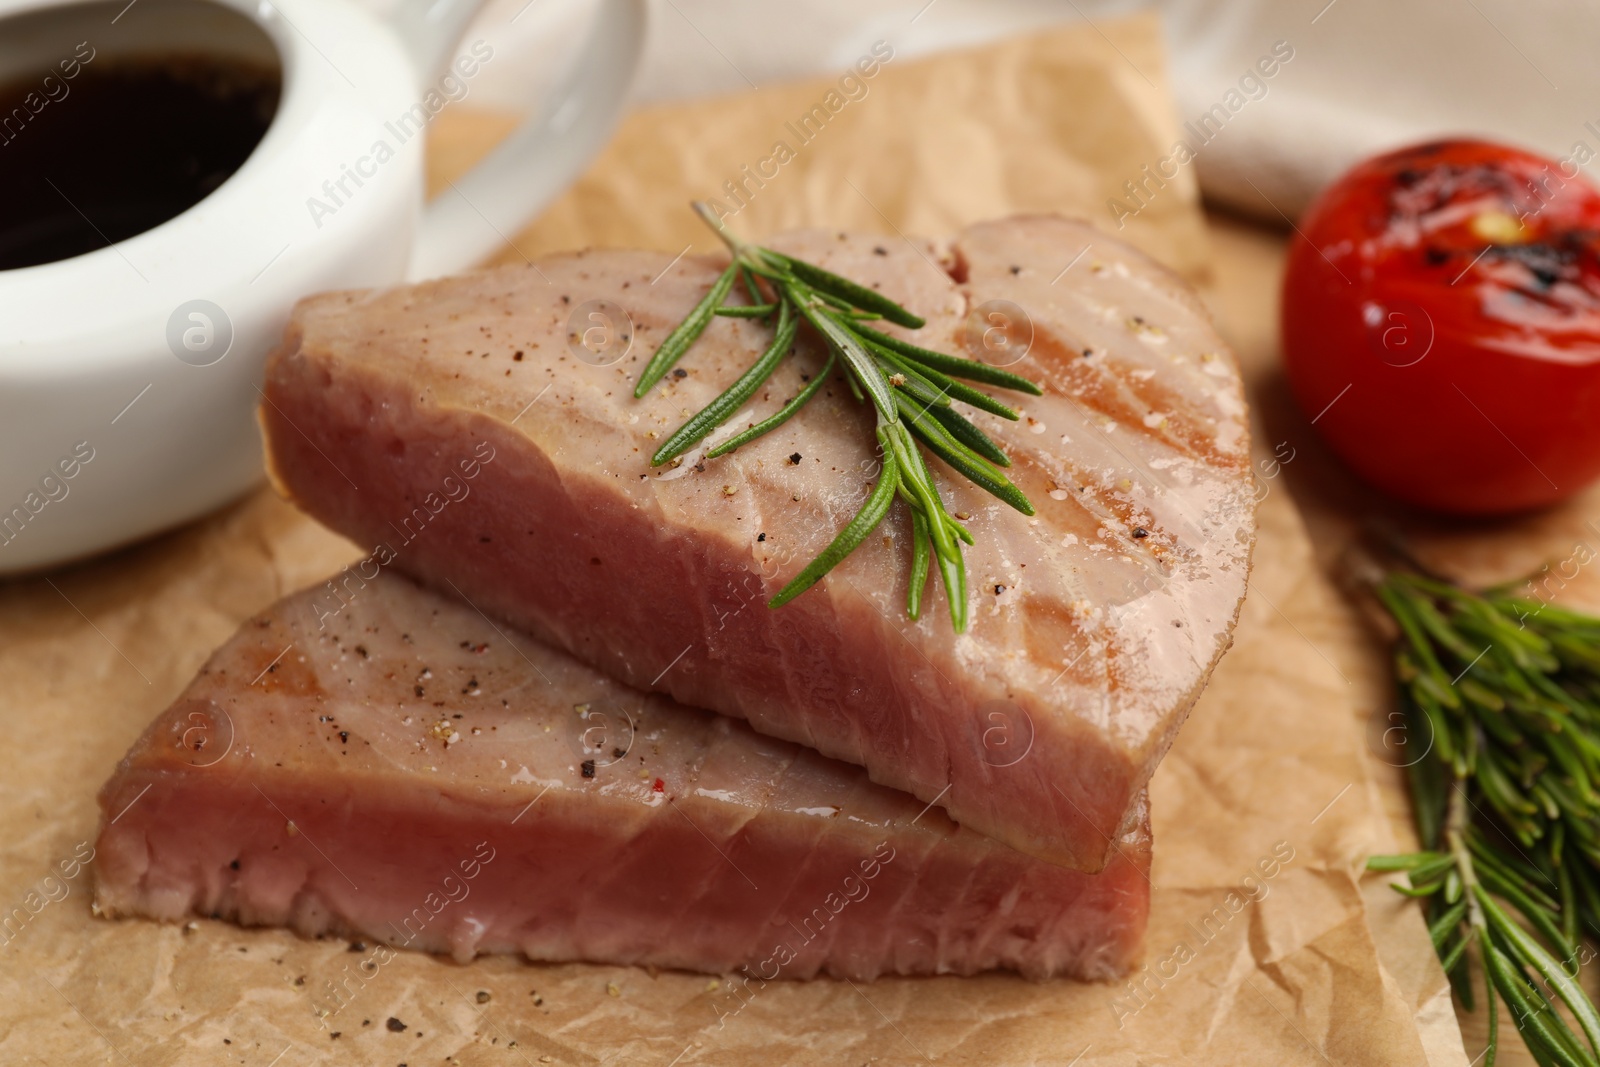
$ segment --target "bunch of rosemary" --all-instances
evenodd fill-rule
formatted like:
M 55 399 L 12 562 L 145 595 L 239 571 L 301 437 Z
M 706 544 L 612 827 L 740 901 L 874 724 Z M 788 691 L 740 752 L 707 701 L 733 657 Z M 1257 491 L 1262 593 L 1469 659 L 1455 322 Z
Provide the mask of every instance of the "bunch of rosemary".
M 1508 586 L 1477 593 L 1429 575 L 1395 571 L 1378 583 L 1375 593 L 1401 630 L 1393 658 L 1408 741 L 1428 749 L 1408 767 L 1416 824 L 1425 851 L 1370 859 L 1367 869 L 1406 872 L 1408 884 L 1395 884 L 1397 891 L 1423 899 L 1434 945 L 1464 1007 L 1474 1011 L 1474 988 L 1468 967 L 1469 945 L 1479 958 L 1489 1025 L 1488 1066 L 1493 1066 L 1498 1040 L 1496 994 L 1507 1002 L 1528 1051 L 1541 1066 L 1600 1067 L 1600 1014 L 1578 982 L 1583 937 L 1600 937 L 1600 619 L 1512 595 Z M 1581 1038 L 1556 1004 L 1564 1005 Z
M 981 362 L 920 347 L 866 325 L 877 319 L 918 330 L 925 321 L 876 291 L 804 261 L 737 240 L 701 202 L 693 207 L 729 248 L 732 261 L 689 315 L 664 339 L 641 374 L 634 396 L 643 398 L 691 347 L 716 315 L 775 321 L 771 343 L 736 381 L 671 435 L 651 458 L 657 466 L 683 455 L 739 411 L 790 353 L 801 321 L 809 324 L 826 343 L 828 359 L 803 389 L 772 415 L 707 451 L 707 459 L 721 456 L 783 424 L 818 393 L 839 364 L 857 400 L 870 400 L 877 418 L 876 436 L 881 456 L 881 476 L 861 508 L 834 540 L 768 603 L 776 609 L 807 590 L 851 552 L 882 522 L 896 497 L 907 503 L 914 540 L 906 610 L 912 619 L 919 618 L 931 558 L 938 563 L 955 631 L 964 632 L 967 622 L 966 575 L 960 543 L 973 544 L 972 536 L 946 509 L 918 443 L 974 483 L 1027 516 L 1035 513 L 1029 499 L 1000 471 L 1010 460 L 992 439 L 952 406 L 955 401 L 1015 421 L 1019 413 L 965 382 L 972 381 L 1037 395 L 1041 390 L 1027 379 Z M 725 302 L 741 280 L 751 303 L 731 306 Z

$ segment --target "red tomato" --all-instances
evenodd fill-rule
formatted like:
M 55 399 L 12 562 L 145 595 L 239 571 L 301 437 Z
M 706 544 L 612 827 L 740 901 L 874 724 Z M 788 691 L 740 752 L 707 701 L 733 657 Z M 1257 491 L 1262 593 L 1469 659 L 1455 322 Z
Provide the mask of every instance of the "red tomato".
M 1361 163 L 1323 192 L 1302 220 L 1289 254 L 1283 293 L 1282 341 L 1288 379 L 1299 404 L 1337 453 L 1366 480 L 1402 500 L 1446 513 L 1488 515 L 1542 506 L 1569 496 L 1600 476 L 1600 195 L 1573 162 L 1549 160 L 1514 148 L 1477 141 L 1444 141 L 1407 148 Z

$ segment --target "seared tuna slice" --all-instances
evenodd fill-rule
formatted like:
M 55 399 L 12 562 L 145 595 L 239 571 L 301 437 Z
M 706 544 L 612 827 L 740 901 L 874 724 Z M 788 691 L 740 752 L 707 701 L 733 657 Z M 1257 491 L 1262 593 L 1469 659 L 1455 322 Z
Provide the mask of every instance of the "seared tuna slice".
M 743 723 L 628 689 L 555 650 L 394 574 L 363 581 L 353 570 L 335 587 L 298 593 L 246 623 L 133 748 L 100 795 L 104 821 L 97 845 L 97 902 L 103 914 L 176 920 L 193 914 L 368 939 L 471 959 L 475 953 L 521 953 L 534 960 L 643 964 L 772 979 L 830 974 L 865 980 L 881 974 L 960 974 L 1005 967 L 1033 976 L 1111 977 L 1125 973 L 1138 954 L 1148 906 L 1149 829 L 1143 802 L 1110 867 L 1096 876 L 1048 865 L 953 823 L 937 808 L 869 781 L 863 770 L 758 734 Z
M 1023 410 L 1020 422 L 974 413 L 1014 461 L 1010 476 L 1038 509 L 1029 519 L 933 461 L 948 508 L 969 526 L 970 630 L 955 635 L 940 589 L 915 624 L 905 617 L 910 521 L 902 505 L 825 581 L 777 611 L 764 606 L 855 514 L 877 476 L 871 412 L 837 379 L 783 427 L 729 455 L 652 469 L 653 450 L 755 359 L 771 332 L 755 320 L 717 319 L 675 370 L 642 401 L 631 395 L 644 361 L 714 281 L 720 261 L 643 252 L 588 252 L 377 292 L 332 293 L 302 302 L 269 368 L 262 411 L 271 469 L 280 488 L 311 514 L 439 589 L 457 588 L 476 603 L 624 682 L 749 721 L 757 730 L 867 768 L 873 780 L 945 807 L 957 821 L 1049 862 L 1098 871 L 1132 818 L 1140 793 L 1230 639 L 1247 576 L 1254 513 L 1245 406 L 1236 366 L 1192 291 L 1162 268 L 1082 223 L 1036 216 L 971 227 L 948 250 L 881 238 L 804 232 L 771 243 L 890 294 L 929 320 L 918 332 L 883 327 L 941 351 L 971 351 L 1038 381 L 1045 395 L 1004 394 Z M 727 436 L 780 407 L 822 364 L 820 341 L 805 331 L 795 354 L 724 430 Z

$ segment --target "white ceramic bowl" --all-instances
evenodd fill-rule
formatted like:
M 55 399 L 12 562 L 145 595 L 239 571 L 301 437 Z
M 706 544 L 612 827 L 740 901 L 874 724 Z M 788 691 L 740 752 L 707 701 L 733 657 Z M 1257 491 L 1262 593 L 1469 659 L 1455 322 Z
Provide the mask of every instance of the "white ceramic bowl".
M 422 128 L 437 101 L 470 96 L 472 80 L 489 64 L 517 62 L 479 41 L 456 66 L 444 66 L 479 0 L 405 0 L 387 22 L 344 0 L 150 0 L 102 2 L 0 0 L 0 83 L 41 72 L 89 44 L 95 59 L 193 49 L 282 67 L 279 109 L 259 146 L 232 177 L 191 209 L 144 233 L 83 256 L 0 273 L 0 573 L 13 573 L 101 551 L 198 516 L 243 493 L 262 477 L 255 413 L 263 364 L 296 298 L 320 290 L 381 285 L 463 269 L 497 247 L 568 183 L 606 140 L 624 104 L 644 33 L 644 0 L 604 0 L 570 75 L 545 104 L 480 166 L 424 209 Z

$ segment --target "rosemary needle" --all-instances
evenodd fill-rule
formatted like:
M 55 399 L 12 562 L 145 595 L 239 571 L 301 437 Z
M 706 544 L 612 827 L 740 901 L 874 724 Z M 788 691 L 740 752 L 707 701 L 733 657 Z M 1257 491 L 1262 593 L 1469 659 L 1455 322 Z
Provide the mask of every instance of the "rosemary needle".
M 848 307 L 878 314 L 890 322 L 913 329 L 921 328 L 926 321 L 876 291 L 803 261 L 771 252 L 771 259 L 784 265 L 793 274 L 819 292 Z
M 922 598 L 927 584 L 930 552 L 927 523 L 919 509 L 912 507 L 911 512 L 913 557 L 907 593 L 907 614 L 913 620 L 920 618 Z
M 785 422 L 803 407 L 825 384 L 834 366 L 835 358 L 831 352 L 822 369 L 798 394 L 773 415 L 707 452 L 708 458 L 717 458 L 761 436 Z
M 635 391 L 636 399 L 646 395 L 698 338 L 710 322 L 716 310 L 726 297 L 736 276 L 737 264 L 731 264 L 722 273 L 703 299 L 660 345 L 642 373 Z
M 1009 457 L 980 429 L 958 414 L 947 409 L 933 408 L 929 412 L 951 435 L 981 456 L 1000 467 L 1010 467 Z
M 966 381 L 1040 395 L 1039 387 L 1022 376 L 972 360 L 924 348 L 865 325 L 879 319 L 911 330 L 922 327 L 925 320 L 878 291 L 803 260 L 739 241 L 701 204 L 692 205 L 731 250 L 731 262 L 688 316 L 665 338 L 640 375 L 634 396 L 644 397 L 691 347 L 716 316 L 776 322 L 772 341 L 734 383 L 672 433 L 652 457 L 654 466 L 678 459 L 734 416 L 791 352 L 799 323 L 808 323 L 823 340 L 829 356 L 821 371 L 777 412 L 709 450 L 706 458 L 718 458 L 783 424 L 818 393 L 837 367 L 842 369 L 853 397 L 873 406 L 881 467 L 879 478 L 856 514 L 825 548 L 768 603 L 775 609 L 805 592 L 862 543 L 887 517 L 897 497 L 909 512 L 912 539 L 906 610 L 913 620 L 920 617 L 928 576 L 936 564 L 946 591 L 952 626 L 964 632 L 968 618 L 966 575 L 961 545 L 974 543 L 971 533 L 947 511 L 918 442 L 959 474 L 1022 513 L 1033 515 L 1032 502 L 1000 471 L 1011 464 L 1001 447 L 953 406 L 959 403 L 1014 421 L 1019 413 Z M 742 279 L 750 303 L 730 306 L 726 301 L 735 281 Z
M 726 305 L 716 308 L 715 315 L 724 317 L 747 318 L 762 318 L 767 316 L 775 309 L 775 305 L 768 303 L 747 305 Z
M 1032 516 L 1035 510 L 1027 497 L 996 468 L 953 436 L 929 414 L 902 394 L 898 399 L 902 416 L 919 440 L 948 464 L 977 485 L 1025 515 Z
M 797 320 L 791 314 L 789 306 L 786 302 L 779 309 L 779 319 L 772 342 L 766 351 L 730 386 L 709 405 L 678 429 L 658 450 L 652 458 L 652 465 L 660 465 L 682 454 L 728 419 L 767 380 L 791 347 L 796 331 Z
M 1035 383 L 1021 376 L 983 362 L 949 355 L 920 347 L 869 327 L 856 325 L 853 330 L 866 341 L 887 347 L 893 351 L 950 376 L 1002 387 L 1034 395 L 1041 395 L 1041 390 Z

